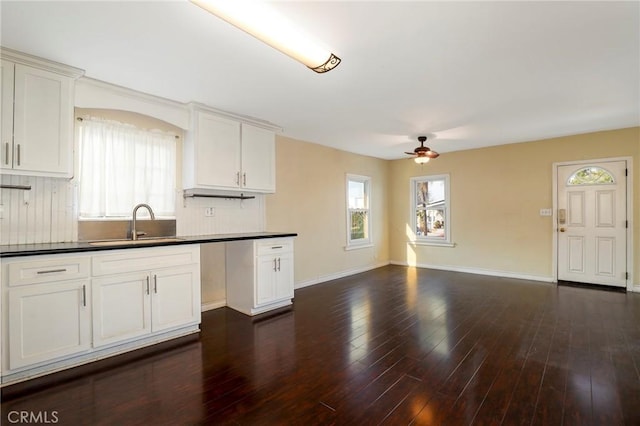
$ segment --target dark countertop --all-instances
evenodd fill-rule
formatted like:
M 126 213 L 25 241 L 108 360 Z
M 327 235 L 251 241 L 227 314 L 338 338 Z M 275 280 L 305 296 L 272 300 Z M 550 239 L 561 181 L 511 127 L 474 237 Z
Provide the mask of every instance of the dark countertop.
M 170 241 L 163 240 L 161 236 L 157 241 L 150 239 L 137 244 L 127 243 L 102 246 L 92 245 L 88 242 L 46 243 L 30 244 L 0 245 L 0 258 L 4 258 L 24 256 L 54 254 L 74 253 L 100 251 L 122 249 L 128 249 L 187 244 L 197 244 L 262 239 L 285 237 L 294 237 L 298 235 L 297 233 L 274 232 L 254 232 L 252 233 L 220 234 L 178 237 L 174 240 Z

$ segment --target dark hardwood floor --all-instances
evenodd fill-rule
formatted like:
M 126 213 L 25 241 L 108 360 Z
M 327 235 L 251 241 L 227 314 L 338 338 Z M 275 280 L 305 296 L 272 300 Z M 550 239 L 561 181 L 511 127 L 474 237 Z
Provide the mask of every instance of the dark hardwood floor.
M 10 411 L 55 412 L 59 425 L 177 425 L 181 424 L 310 425 L 352 424 L 419 425 L 640 425 L 640 295 L 433 270 L 390 266 L 296 291 L 294 308 L 277 314 L 251 318 L 226 308 L 203 313 L 202 334 L 2 389 L 2 423 L 7 424 Z

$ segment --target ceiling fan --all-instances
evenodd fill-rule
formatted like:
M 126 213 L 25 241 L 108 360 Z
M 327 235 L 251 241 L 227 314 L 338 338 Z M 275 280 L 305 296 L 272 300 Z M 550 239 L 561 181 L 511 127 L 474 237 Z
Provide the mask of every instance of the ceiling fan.
M 414 161 L 419 164 L 427 163 L 430 159 L 439 157 L 439 153 L 432 151 L 429 147 L 425 147 L 423 143 L 427 140 L 427 136 L 419 136 L 418 141 L 420 142 L 420 146 L 415 148 L 413 152 L 404 152 L 407 154 L 415 156 Z

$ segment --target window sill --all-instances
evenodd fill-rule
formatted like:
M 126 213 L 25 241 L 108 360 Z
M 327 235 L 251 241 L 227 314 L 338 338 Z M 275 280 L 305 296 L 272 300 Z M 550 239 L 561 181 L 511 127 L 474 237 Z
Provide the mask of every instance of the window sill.
M 345 251 L 356 250 L 358 249 L 369 248 L 373 247 L 375 245 L 372 243 L 363 243 L 361 244 L 354 244 L 348 245 L 344 247 Z
M 442 242 L 436 241 L 417 241 L 413 240 L 415 241 L 409 241 L 408 244 L 416 246 L 431 246 L 444 247 L 448 247 L 452 248 L 456 246 L 456 243 L 443 241 Z

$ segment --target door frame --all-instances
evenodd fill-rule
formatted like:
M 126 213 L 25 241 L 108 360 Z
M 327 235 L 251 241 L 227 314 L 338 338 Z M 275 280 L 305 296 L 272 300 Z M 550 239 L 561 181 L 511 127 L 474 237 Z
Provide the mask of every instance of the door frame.
M 633 207 L 634 203 L 633 196 L 633 157 L 628 156 L 624 157 L 599 158 L 595 159 L 558 162 L 552 163 L 552 221 L 551 225 L 552 235 L 552 279 L 554 283 L 558 283 L 558 240 L 557 236 L 558 230 L 557 221 L 558 199 L 558 169 L 560 166 L 575 165 L 586 165 L 601 162 L 626 161 L 627 165 L 626 200 L 626 210 L 628 225 L 626 236 L 626 256 L 627 268 L 629 275 L 626 284 L 626 291 L 634 291 L 634 243 L 633 238 L 634 222 Z

